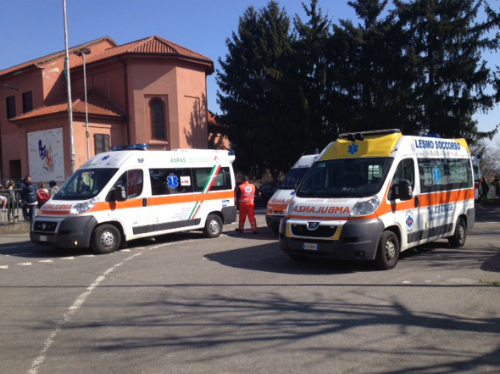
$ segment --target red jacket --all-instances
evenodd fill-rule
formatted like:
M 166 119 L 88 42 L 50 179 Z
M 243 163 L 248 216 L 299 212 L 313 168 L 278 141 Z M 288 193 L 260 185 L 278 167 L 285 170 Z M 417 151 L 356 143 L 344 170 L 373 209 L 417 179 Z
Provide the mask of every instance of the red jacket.
M 247 181 L 248 182 L 245 182 L 239 186 L 239 202 L 242 203 L 254 203 L 254 199 L 256 191 L 256 187 L 252 184 Z

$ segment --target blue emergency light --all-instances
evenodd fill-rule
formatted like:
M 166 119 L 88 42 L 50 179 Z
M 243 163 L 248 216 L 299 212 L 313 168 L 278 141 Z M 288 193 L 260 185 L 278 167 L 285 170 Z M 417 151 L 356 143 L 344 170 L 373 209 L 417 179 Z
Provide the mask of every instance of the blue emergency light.
M 149 144 L 145 143 L 138 143 L 140 144 L 122 145 L 118 146 L 114 146 L 110 147 L 110 151 L 114 151 L 133 150 L 145 150 L 149 149 Z

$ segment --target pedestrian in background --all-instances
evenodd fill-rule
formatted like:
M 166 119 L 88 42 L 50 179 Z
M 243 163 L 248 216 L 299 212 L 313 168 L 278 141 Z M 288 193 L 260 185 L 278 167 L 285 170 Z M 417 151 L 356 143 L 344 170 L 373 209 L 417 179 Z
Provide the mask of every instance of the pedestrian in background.
M 58 184 L 54 181 L 52 180 L 50 181 L 49 182 L 49 187 L 50 195 L 51 197 L 55 195 L 57 192 L 59 188 L 57 185 Z
M 483 178 L 481 182 L 481 197 L 482 199 L 486 199 L 488 195 L 489 189 L 488 183 L 487 183 L 485 178 Z
M 21 185 L 21 198 L 23 206 L 23 213 L 25 220 L 31 222 L 34 218 L 36 214 L 37 198 L 37 194 L 32 182 L 32 179 L 28 174 L 25 178 Z
M 2 208 L 2 212 L 7 212 L 7 208 L 8 198 L 6 196 L 2 195 L 0 195 L 0 204 Z M 0 182 L 0 190 L 3 190 L 4 188 L 2 184 Z
M 45 188 L 45 183 L 41 181 L 38 185 L 37 196 L 37 200 L 38 208 L 41 209 L 44 204 L 49 200 L 50 196 L 49 190 Z
M 239 203 L 239 227 L 235 230 L 243 234 L 244 230 L 244 227 L 247 215 L 249 220 L 253 233 L 257 235 L 257 225 L 255 215 L 255 208 L 254 201 L 255 197 L 256 189 L 255 185 L 249 182 L 247 176 L 242 177 L 243 182 L 238 188 L 236 192 Z

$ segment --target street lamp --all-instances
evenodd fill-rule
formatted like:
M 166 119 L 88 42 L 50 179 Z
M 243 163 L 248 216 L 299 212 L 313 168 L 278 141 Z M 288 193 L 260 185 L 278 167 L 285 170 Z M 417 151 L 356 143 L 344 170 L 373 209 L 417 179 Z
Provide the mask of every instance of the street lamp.
M 88 111 L 87 94 L 87 90 L 86 67 L 86 60 L 85 56 L 91 53 L 90 49 L 88 48 L 83 48 L 75 52 L 75 54 L 83 59 L 84 84 L 84 88 L 85 112 L 85 124 L 86 128 L 87 148 L 87 153 L 88 161 L 90 158 L 90 143 L 89 139 L 90 135 L 89 133 L 88 118 Z

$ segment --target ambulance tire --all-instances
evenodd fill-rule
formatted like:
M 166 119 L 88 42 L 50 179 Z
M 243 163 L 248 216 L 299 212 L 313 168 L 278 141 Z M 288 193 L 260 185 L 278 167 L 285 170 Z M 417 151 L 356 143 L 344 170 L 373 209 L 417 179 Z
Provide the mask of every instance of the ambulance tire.
M 222 232 L 223 226 L 222 219 L 216 214 L 210 214 L 207 218 L 203 232 L 206 237 L 211 238 L 215 238 L 219 236 Z
M 105 225 L 98 226 L 93 232 L 91 239 L 91 248 L 95 253 L 100 254 L 107 254 L 111 253 L 115 251 L 120 247 L 121 243 L 121 235 L 119 230 L 114 225 L 108 224 L 103 224 Z
M 389 230 L 382 232 L 381 237 L 380 237 L 375 260 L 375 266 L 380 269 L 385 270 L 391 269 L 395 267 L 397 263 L 399 258 L 400 250 L 399 241 L 397 235 L 393 232 Z
M 449 237 L 448 236 L 448 240 L 450 247 L 455 248 L 462 247 L 465 243 L 467 234 L 466 233 L 466 225 L 464 220 L 461 216 L 457 222 L 455 230 L 453 235 Z

